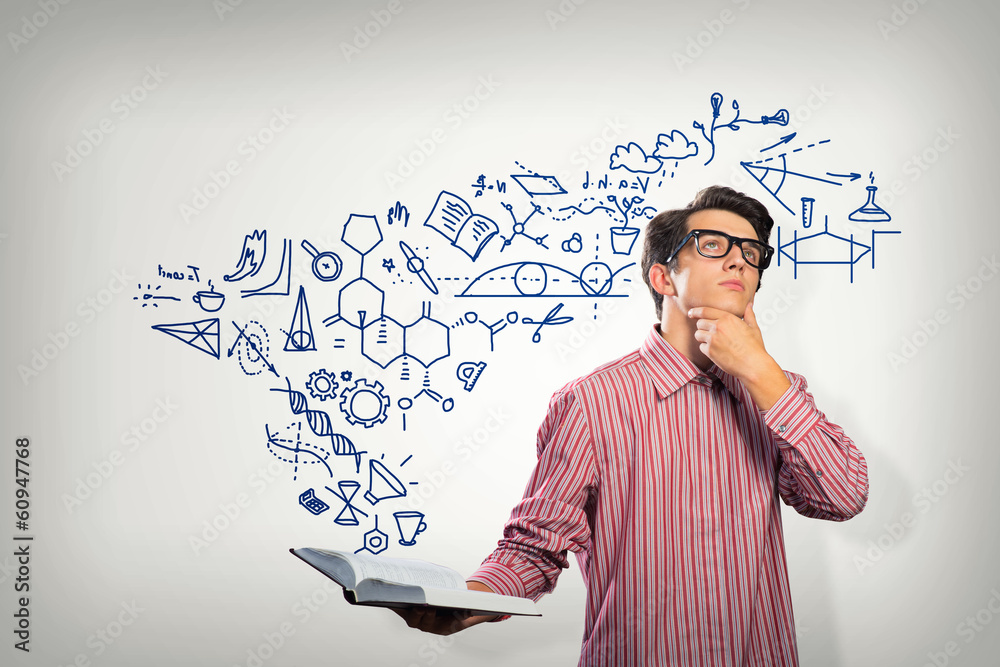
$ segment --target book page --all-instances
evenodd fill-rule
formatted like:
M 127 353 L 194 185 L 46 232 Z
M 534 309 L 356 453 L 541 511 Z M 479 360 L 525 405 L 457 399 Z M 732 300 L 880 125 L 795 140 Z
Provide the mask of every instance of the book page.
M 417 586 L 466 590 L 465 579 L 456 571 L 447 567 L 413 559 L 399 559 L 361 554 L 351 554 L 343 552 L 326 552 L 318 550 L 322 553 L 336 554 L 351 564 L 357 574 L 356 582 L 365 579 L 377 579 Z

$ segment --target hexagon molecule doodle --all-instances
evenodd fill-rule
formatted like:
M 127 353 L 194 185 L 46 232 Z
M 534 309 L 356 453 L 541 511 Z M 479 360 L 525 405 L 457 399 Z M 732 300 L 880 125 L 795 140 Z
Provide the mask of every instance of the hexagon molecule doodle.
M 338 301 L 338 309 L 339 317 L 353 327 L 359 329 L 363 328 L 367 322 L 371 322 L 382 317 L 384 305 L 384 292 L 374 284 L 362 277 L 354 280 L 340 290 Z
M 404 331 L 404 352 L 415 359 L 425 367 L 429 367 L 435 362 L 446 357 L 450 354 L 450 345 L 449 328 L 440 322 L 431 318 L 429 313 L 430 307 L 429 302 L 425 304 L 423 315 L 412 324 L 406 327 Z

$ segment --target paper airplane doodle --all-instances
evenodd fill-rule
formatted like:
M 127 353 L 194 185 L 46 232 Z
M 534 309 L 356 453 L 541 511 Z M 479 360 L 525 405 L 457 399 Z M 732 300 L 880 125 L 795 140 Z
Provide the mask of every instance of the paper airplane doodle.
M 220 331 L 218 318 L 212 318 L 198 321 L 169 324 L 152 325 L 153 329 L 174 337 L 188 345 L 206 353 L 218 359 L 220 358 Z

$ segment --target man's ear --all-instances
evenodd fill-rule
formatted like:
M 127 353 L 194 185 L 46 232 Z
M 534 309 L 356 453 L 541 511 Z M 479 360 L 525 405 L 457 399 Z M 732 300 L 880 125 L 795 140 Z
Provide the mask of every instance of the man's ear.
M 666 266 L 662 264 L 653 264 L 649 271 L 649 278 L 650 284 L 656 292 L 666 296 L 676 296 L 676 291 L 669 272 Z

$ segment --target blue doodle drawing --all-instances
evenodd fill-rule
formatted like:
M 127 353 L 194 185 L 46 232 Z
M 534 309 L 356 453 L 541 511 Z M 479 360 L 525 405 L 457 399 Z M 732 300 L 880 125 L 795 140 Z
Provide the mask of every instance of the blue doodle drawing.
M 373 506 L 380 502 L 388 499 L 405 497 L 407 493 L 406 486 L 380 460 L 373 459 L 369 461 L 369 487 L 363 497 Z
M 399 544 L 403 546 L 412 546 L 416 544 L 415 540 L 418 535 L 426 530 L 427 526 L 424 514 L 418 511 L 398 511 L 393 513 L 397 526 L 400 537 Z
M 565 269 L 548 263 L 526 261 L 507 264 L 492 269 L 475 278 L 457 297 L 626 297 L 626 294 L 611 294 L 615 276 L 626 268 L 633 266 L 634 261 L 612 272 L 607 264 L 595 261 L 585 266 L 578 276 Z
M 301 245 L 313 258 L 311 268 L 315 277 L 321 281 L 328 282 L 336 280 L 340 275 L 342 268 L 342 262 L 339 256 L 332 252 L 328 251 L 320 252 L 307 240 L 302 240 Z
M 356 554 L 362 551 L 367 551 L 374 555 L 383 552 L 388 546 L 389 536 L 378 529 L 378 517 L 375 515 L 375 527 L 371 530 L 365 533 L 363 546 L 355 551 Z
M 284 239 L 282 247 L 282 253 L 278 273 L 274 280 L 267 284 L 259 288 L 241 291 L 242 298 L 246 298 L 252 296 L 287 296 L 290 291 L 292 251 L 292 244 L 290 239 Z
M 265 429 L 267 436 L 267 448 L 271 454 L 280 460 L 294 465 L 293 480 L 297 479 L 298 465 L 303 464 L 311 464 L 320 463 L 326 468 L 331 478 L 333 474 L 327 461 L 331 453 L 321 446 L 302 441 L 302 421 L 293 422 L 282 431 L 271 432 L 269 427 L 265 424 Z M 306 454 L 316 457 L 315 460 L 302 460 L 299 454 Z M 287 452 L 294 454 L 294 458 L 288 458 Z M 284 433 L 286 437 L 278 437 Z
M 461 362 L 456 369 L 456 376 L 463 384 L 465 390 L 471 392 L 487 365 L 485 362 Z
M 385 395 L 383 386 L 379 381 L 370 382 L 365 379 L 357 379 L 353 385 L 342 392 L 342 397 L 339 406 L 347 421 L 354 425 L 360 424 L 366 429 L 378 424 L 385 422 L 390 401 L 389 397 Z
M 133 300 L 142 301 L 142 308 L 146 308 L 149 304 L 155 307 L 159 307 L 158 300 L 181 301 L 178 297 L 153 294 L 162 288 L 162 285 L 158 285 L 151 293 L 151 285 L 147 284 L 145 293 L 140 296 L 133 297 Z M 141 283 L 138 286 L 141 291 Z
M 305 386 L 309 392 L 311 397 L 323 401 L 334 398 L 339 385 L 335 378 L 336 373 L 331 373 L 322 368 L 310 374 Z
M 503 244 L 501 248 L 501 252 L 512 243 L 516 236 L 521 235 L 532 241 L 537 245 L 542 247 L 548 249 L 544 242 L 548 235 L 537 237 L 533 237 L 525 232 L 526 225 L 535 214 L 540 212 L 541 208 L 538 204 L 532 203 L 532 212 L 527 216 L 523 222 L 518 222 L 514 214 L 512 205 L 505 203 L 501 203 L 510 215 L 513 223 L 513 232 L 510 238 L 503 238 Z
M 153 325 L 153 329 L 171 336 L 190 346 L 218 359 L 220 358 L 220 331 L 218 318 L 212 318 L 198 321 Z
M 295 414 L 304 414 L 312 432 L 317 436 L 329 438 L 334 454 L 338 456 L 349 456 L 355 458 L 356 470 L 360 470 L 361 455 L 364 451 L 357 451 L 355 445 L 346 437 L 334 432 L 329 415 L 322 411 L 309 409 L 305 395 L 291 388 L 291 382 L 286 378 L 287 388 L 273 388 L 269 391 L 287 393 L 291 411 Z
M 397 200 L 394 206 L 389 208 L 387 215 L 387 223 L 391 225 L 396 221 L 402 221 L 403 227 L 407 226 L 409 219 L 409 210 Z
M 450 241 L 451 245 L 461 250 L 474 262 L 491 238 L 500 231 L 493 220 L 474 213 L 468 203 L 458 195 L 445 191 L 440 192 L 432 209 L 423 225 L 431 228 Z
M 291 352 L 316 351 L 315 340 L 304 289 L 300 285 L 296 306 L 286 339 L 284 351 Z
M 754 161 L 741 161 L 740 165 L 750 175 L 790 213 L 794 216 L 794 212 L 779 195 L 781 189 L 785 186 L 787 177 L 792 176 L 837 186 L 843 185 L 840 181 L 789 170 L 787 164 L 787 151 L 776 156 Z M 793 153 L 831 143 L 826 139 L 794 149 Z M 834 174 L 827 172 L 827 176 L 834 178 L 844 178 L 854 181 L 861 177 L 856 173 L 842 174 Z
M 438 294 L 438 289 L 433 279 L 429 274 L 426 269 L 423 259 L 417 256 L 413 249 L 403 241 L 399 241 L 399 246 L 407 261 L 406 266 L 407 270 L 417 276 L 427 289 L 428 289 L 434 294 Z
M 364 257 L 382 242 L 383 237 L 377 220 L 374 215 L 364 215 L 352 213 L 344 225 L 341 240 L 349 247 L 361 256 L 361 276 L 364 272 Z
M 470 324 L 478 323 L 484 327 L 490 333 L 490 352 L 494 351 L 494 337 L 509 324 L 513 324 L 517 322 L 519 317 L 517 311 L 511 311 L 501 318 L 492 324 L 490 324 L 481 319 L 477 313 L 470 311 L 464 314 L 456 323 L 453 328 Z
M 536 329 L 532 337 L 532 343 L 538 343 L 541 341 L 541 331 L 543 326 L 551 326 L 567 324 L 573 321 L 573 317 L 569 316 L 557 316 L 559 312 L 563 307 L 564 303 L 560 303 L 549 311 L 543 319 L 538 321 L 527 318 L 522 318 L 522 323 L 530 325 L 537 325 Z
M 555 176 L 534 174 L 526 175 L 511 175 L 511 177 L 529 196 L 533 197 L 536 195 L 556 195 L 567 194 L 567 192 L 558 181 Z
M 487 185 L 485 182 L 485 175 L 480 174 L 477 179 L 476 183 L 470 186 L 471 187 L 476 190 L 474 197 L 480 197 L 485 190 L 492 190 L 496 189 L 498 193 L 506 193 L 506 183 L 501 181 L 498 178 L 495 182 L 495 185 Z
M 650 174 L 658 172 L 662 167 L 662 161 L 655 157 L 647 156 L 641 146 L 631 141 L 627 146 L 618 145 L 610 156 L 610 169 L 624 169 L 632 173 L 643 173 Z
M 236 269 L 233 274 L 223 276 L 226 282 L 236 282 L 255 275 L 259 272 L 265 259 L 267 246 L 266 239 L 266 230 L 255 230 L 252 235 L 245 236 Z
M 327 486 L 325 488 L 332 493 L 345 504 L 334 520 L 334 523 L 343 526 L 359 526 L 358 513 L 368 518 L 368 514 L 356 506 L 351 503 L 360 488 L 360 484 L 352 480 L 344 480 L 337 483 L 339 492 Z
M 850 282 L 853 283 L 854 267 L 862 258 L 871 253 L 871 267 L 875 269 L 875 244 L 876 234 L 898 234 L 898 231 L 872 231 L 871 245 L 867 245 L 854 240 L 853 234 L 848 238 L 831 233 L 828 229 L 828 216 L 824 216 L 824 231 L 807 236 L 799 237 L 797 229 L 793 231 L 793 239 L 783 244 L 781 240 L 781 227 L 778 228 L 778 265 L 780 266 L 782 255 L 793 262 L 793 279 L 798 279 L 798 266 L 804 264 L 833 265 L 847 265 L 850 269 Z M 803 198 L 802 204 L 803 226 L 810 227 L 814 201 L 810 198 Z
M 711 153 L 708 160 L 703 164 L 707 165 L 714 159 L 716 146 L 715 141 L 715 131 L 721 129 L 729 129 L 735 131 L 740 129 L 740 124 L 757 124 L 764 125 L 773 124 L 781 126 L 787 126 L 789 119 L 789 115 L 786 109 L 781 109 L 771 116 L 761 115 L 760 120 L 740 119 L 741 111 L 737 100 L 733 100 L 732 104 L 735 114 L 734 118 L 727 123 L 717 124 L 720 118 L 723 96 L 717 92 L 711 95 L 710 100 L 712 111 L 712 120 L 707 132 L 703 124 L 697 121 L 693 121 L 693 127 L 701 131 L 702 135 L 711 147 Z
M 564 240 L 561 244 L 561 249 L 565 252 L 575 254 L 581 253 L 583 247 L 582 242 L 582 238 L 579 232 L 574 232 L 569 239 Z
M 231 357 L 235 350 L 238 354 L 238 361 L 245 375 L 252 376 L 260 374 L 266 369 L 273 373 L 276 377 L 280 377 L 274 366 L 267 358 L 269 351 L 269 337 L 265 328 L 255 320 L 251 320 L 246 327 L 241 328 L 236 323 L 231 322 L 238 332 L 236 340 L 227 353 L 227 357 Z
M 677 128 L 668 133 L 660 133 L 657 138 L 657 143 L 653 156 L 662 160 L 672 160 L 677 161 L 692 157 L 698 154 L 698 144 L 689 140 L 683 132 Z
M 866 203 L 847 216 L 849 220 L 857 222 L 886 222 L 891 221 L 891 216 L 882 208 L 875 203 L 875 195 L 877 187 L 869 184 L 866 188 L 868 195 Z
M 314 515 L 319 515 L 328 510 L 330 506 L 314 495 L 315 491 L 312 487 L 299 495 L 299 504 L 305 508 Z

